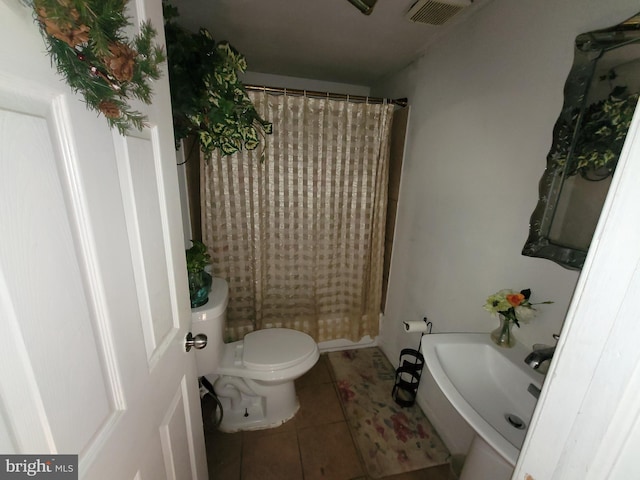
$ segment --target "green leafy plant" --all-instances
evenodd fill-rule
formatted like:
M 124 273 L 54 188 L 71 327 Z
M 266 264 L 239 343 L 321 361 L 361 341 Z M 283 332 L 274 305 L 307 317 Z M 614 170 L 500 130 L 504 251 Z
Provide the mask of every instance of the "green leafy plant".
M 145 126 L 146 116 L 128 106 L 131 99 L 137 99 L 147 104 L 151 103 L 152 90 L 149 81 L 160 77 L 159 64 L 165 60 L 164 50 L 153 43 L 156 33 L 149 22 L 141 24 L 140 34 L 131 39 L 125 37 L 124 30 L 131 25 L 124 12 L 127 0 L 33 0 L 25 2 L 33 8 L 34 16 L 44 38 L 48 52 L 59 74 L 63 76 L 73 91 L 82 95 L 88 107 L 104 115 L 111 127 L 115 127 L 124 135 L 131 125 L 140 130 Z
M 579 129 L 571 160 L 566 175 L 571 176 L 579 173 L 586 178 L 590 178 L 594 171 L 600 171 L 606 177 L 614 171 L 626 137 L 639 97 L 638 93 L 628 94 L 626 87 L 616 87 L 606 99 L 592 104 L 585 111 Z M 560 126 L 557 136 L 559 140 L 551 153 L 551 158 L 557 167 L 564 168 L 570 152 L 571 142 L 576 122 L 579 121 L 579 110 L 572 115 L 571 123 L 566 123 Z
M 207 251 L 206 245 L 200 241 L 192 240 L 192 247 L 186 250 L 186 261 L 187 265 L 189 290 L 191 307 L 194 308 L 207 304 L 209 292 L 211 291 L 212 279 L 211 275 L 205 271 L 205 267 L 210 263 L 211 258 Z
M 272 133 L 272 124 L 262 119 L 255 109 L 238 77 L 238 73 L 245 72 L 247 67 L 246 59 L 227 42 L 216 42 L 205 28 L 196 33 L 190 32 L 179 26 L 174 20 L 179 15 L 176 7 L 163 3 L 174 126 L 176 142 L 192 134 L 198 137 L 202 152 L 209 158 L 216 148 L 222 155 L 230 155 L 242 149 L 253 150 L 259 145 L 260 137 Z
M 196 240 L 192 240 L 192 247 L 186 250 L 186 255 L 187 271 L 190 273 L 196 273 L 203 270 L 210 263 L 211 259 L 210 255 L 208 254 L 206 245 L 200 241 Z

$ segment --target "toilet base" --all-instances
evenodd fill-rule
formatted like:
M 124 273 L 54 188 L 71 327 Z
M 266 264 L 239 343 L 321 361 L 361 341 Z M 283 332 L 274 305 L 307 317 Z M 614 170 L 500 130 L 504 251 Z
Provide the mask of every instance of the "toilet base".
M 274 428 L 278 427 L 285 423 L 289 420 L 293 418 L 299 409 L 299 404 L 289 417 L 275 420 L 276 419 L 268 419 L 255 412 L 247 417 L 245 417 L 243 412 L 233 412 L 225 413 L 222 421 L 218 427 L 219 430 L 226 433 L 234 433 L 240 431 L 250 431 Z M 252 412 L 250 408 L 248 412 Z
M 214 391 L 222 406 L 223 414 L 218 430 L 229 433 L 240 431 L 258 430 L 277 427 L 294 417 L 299 409 L 299 402 L 296 396 L 294 382 L 288 381 L 277 384 L 268 384 L 249 379 L 227 376 L 220 376 L 214 383 Z

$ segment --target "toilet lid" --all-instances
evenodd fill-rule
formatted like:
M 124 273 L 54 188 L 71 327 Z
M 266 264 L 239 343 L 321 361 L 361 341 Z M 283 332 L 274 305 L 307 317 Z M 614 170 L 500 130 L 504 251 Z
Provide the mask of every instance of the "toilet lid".
M 292 366 L 313 354 L 317 347 L 315 341 L 308 335 L 302 332 L 283 328 L 271 328 L 251 332 L 244 337 L 243 362 L 247 368 L 258 370 L 275 370 L 282 369 Z

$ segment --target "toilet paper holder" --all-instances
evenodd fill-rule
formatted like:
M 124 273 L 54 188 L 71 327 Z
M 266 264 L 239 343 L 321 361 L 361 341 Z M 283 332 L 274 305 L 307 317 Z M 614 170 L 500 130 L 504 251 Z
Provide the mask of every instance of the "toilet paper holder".
M 415 404 L 417 392 L 424 364 L 424 356 L 419 352 L 420 343 L 418 349 L 406 348 L 401 350 L 399 361 L 399 365 L 395 373 L 395 380 L 392 392 L 392 397 L 396 403 L 402 407 L 409 407 Z M 423 320 L 426 326 L 425 330 L 421 332 L 421 340 L 423 335 L 431 333 L 433 324 L 424 317 Z

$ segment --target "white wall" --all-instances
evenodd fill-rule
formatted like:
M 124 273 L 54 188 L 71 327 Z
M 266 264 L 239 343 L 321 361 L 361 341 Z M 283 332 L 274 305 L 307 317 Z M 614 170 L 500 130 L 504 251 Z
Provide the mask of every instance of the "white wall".
M 429 49 L 425 56 L 372 89 L 374 96 L 409 97 L 411 110 L 386 313 L 379 342 L 392 361 L 403 347 L 417 345 L 419 336 L 402 333 L 401 321 L 418 319 L 426 314 L 434 323 L 434 331 L 465 331 L 488 332 L 498 325 L 482 308 L 487 296 L 503 288 L 532 288 L 532 301 L 554 300 L 555 304 L 541 306 L 537 318 L 514 333 L 526 345 L 553 342 L 551 335 L 560 331 L 579 273 L 565 269 L 548 260 L 521 256 L 521 251 L 528 234 L 529 218 L 538 200 L 538 186 L 552 138 L 552 129 L 562 105 L 564 83 L 573 59 L 573 40 L 579 33 L 616 24 L 640 10 L 640 5 L 634 0 L 567 0 L 560 2 L 549 0 L 494 0 L 464 24 L 453 29 Z
M 366 96 L 370 96 L 370 87 L 367 86 L 341 83 L 287 76 L 248 71 L 243 74 L 241 79 L 244 84 L 248 84 L 273 87 L 316 91 L 351 95 Z

